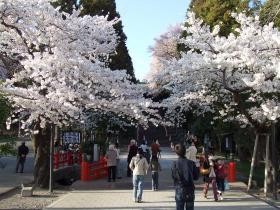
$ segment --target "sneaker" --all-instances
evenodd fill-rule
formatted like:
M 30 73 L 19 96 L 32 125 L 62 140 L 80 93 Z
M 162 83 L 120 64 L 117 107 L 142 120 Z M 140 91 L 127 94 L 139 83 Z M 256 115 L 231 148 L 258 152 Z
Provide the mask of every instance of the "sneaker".
M 137 202 L 140 203 L 144 202 L 143 201 L 139 199 Z
M 224 197 L 220 196 L 220 200 L 223 200 L 223 198 Z

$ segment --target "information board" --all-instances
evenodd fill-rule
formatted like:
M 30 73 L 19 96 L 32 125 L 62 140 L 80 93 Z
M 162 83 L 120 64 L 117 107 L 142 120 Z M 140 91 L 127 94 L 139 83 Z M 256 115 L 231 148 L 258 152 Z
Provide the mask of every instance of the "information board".
M 80 132 L 70 132 L 66 131 L 68 132 L 63 132 L 62 135 L 62 139 L 64 144 L 80 144 L 81 140 L 80 136 L 81 138 Z

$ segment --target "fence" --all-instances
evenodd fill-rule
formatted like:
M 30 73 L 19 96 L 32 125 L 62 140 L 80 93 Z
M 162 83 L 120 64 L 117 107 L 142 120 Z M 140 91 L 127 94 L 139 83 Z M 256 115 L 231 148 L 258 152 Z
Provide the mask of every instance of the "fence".
M 97 179 L 107 177 L 108 175 L 108 171 L 107 162 L 105 158 L 103 157 L 101 157 L 99 161 L 94 163 L 84 162 L 81 163 L 81 181 L 88 181 Z
M 54 169 L 58 169 L 66 166 L 70 166 L 74 164 L 81 164 L 82 160 L 81 155 L 81 153 L 77 152 L 70 152 L 72 151 L 62 152 L 61 151 L 59 152 L 54 153 Z

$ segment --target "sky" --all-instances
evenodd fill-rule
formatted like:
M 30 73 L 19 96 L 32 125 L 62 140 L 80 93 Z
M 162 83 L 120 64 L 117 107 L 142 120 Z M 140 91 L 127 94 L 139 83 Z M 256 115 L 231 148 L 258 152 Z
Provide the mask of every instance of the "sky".
M 124 27 L 124 31 L 127 37 L 127 45 L 133 64 L 136 78 L 142 81 L 145 77 L 148 72 L 150 67 L 151 55 L 148 50 L 149 46 L 153 46 L 155 37 L 157 38 L 168 29 L 169 26 L 178 24 L 182 23 L 185 19 L 186 14 L 187 10 L 190 0 L 116 0 L 117 10 L 119 12 Z

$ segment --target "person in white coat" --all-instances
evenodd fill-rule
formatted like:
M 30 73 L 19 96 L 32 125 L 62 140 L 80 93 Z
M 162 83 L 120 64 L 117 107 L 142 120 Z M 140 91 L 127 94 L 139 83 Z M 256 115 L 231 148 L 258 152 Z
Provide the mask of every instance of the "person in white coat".
M 195 143 L 193 140 L 190 147 L 186 149 L 186 155 L 187 159 L 194 161 L 196 163 L 197 161 L 196 157 L 197 153 L 197 149 L 195 145 Z
M 137 155 L 133 157 L 129 165 L 130 168 L 133 172 L 133 198 L 134 202 L 142 202 L 143 187 L 144 177 L 147 173 L 147 171 L 149 167 L 148 163 L 145 157 L 144 156 L 143 150 L 140 148 L 138 148 Z

